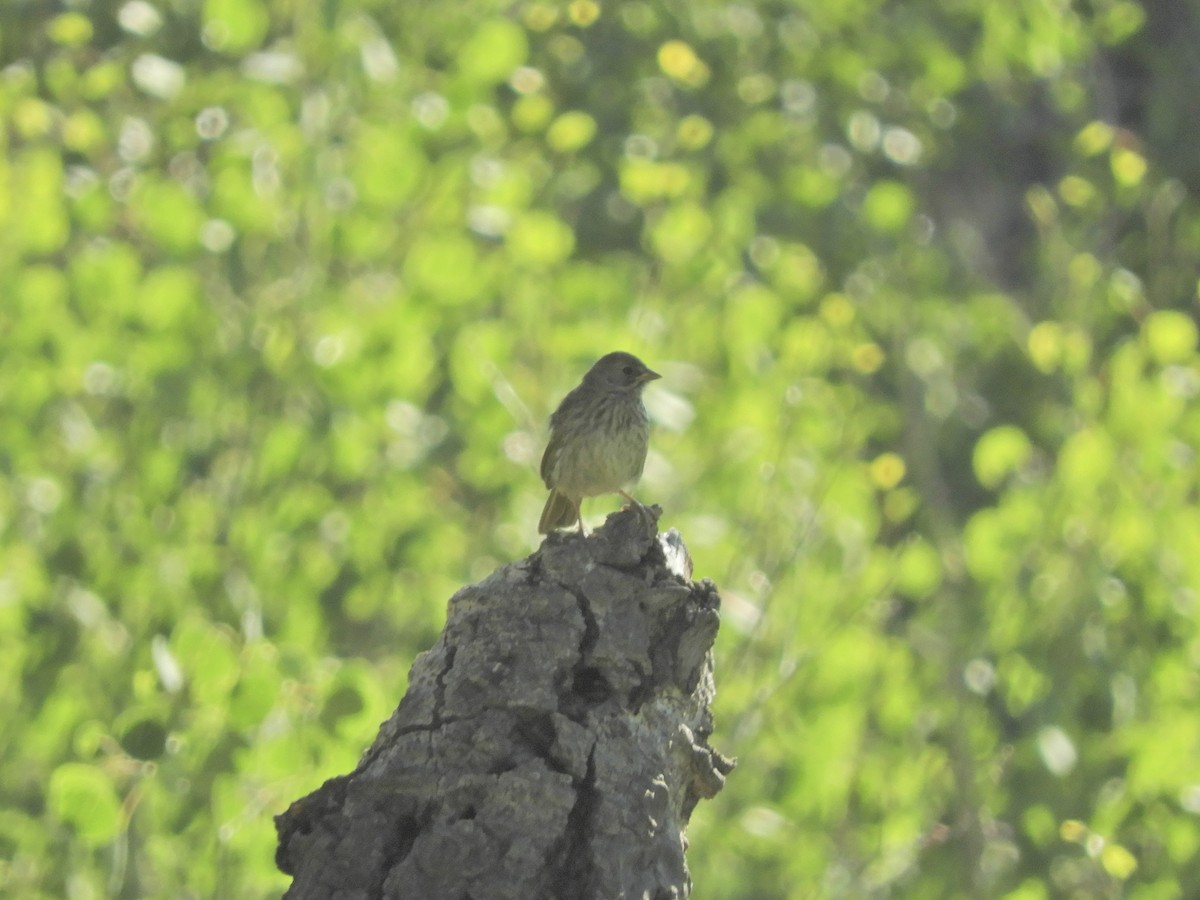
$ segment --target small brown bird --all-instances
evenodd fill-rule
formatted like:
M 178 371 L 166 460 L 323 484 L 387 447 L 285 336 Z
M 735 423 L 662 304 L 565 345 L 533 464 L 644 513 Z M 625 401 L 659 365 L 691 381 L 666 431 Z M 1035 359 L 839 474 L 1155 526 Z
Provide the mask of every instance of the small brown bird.
M 626 352 L 613 352 L 599 359 L 584 376 L 581 384 L 568 393 L 550 419 L 550 438 L 541 463 L 541 475 L 550 492 L 539 522 L 539 532 L 546 535 L 557 528 L 578 524 L 579 530 L 584 531 L 580 505 L 583 498 L 617 492 L 632 504 L 639 505 L 622 487 L 641 477 L 648 449 L 649 421 L 642 400 L 642 390 L 647 382 L 661 377 L 636 357 Z

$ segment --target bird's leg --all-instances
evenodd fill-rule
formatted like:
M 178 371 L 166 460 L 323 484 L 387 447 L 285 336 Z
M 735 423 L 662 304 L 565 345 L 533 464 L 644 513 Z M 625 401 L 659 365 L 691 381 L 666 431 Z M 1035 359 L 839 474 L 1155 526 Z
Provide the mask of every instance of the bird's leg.
M 582 499 L 575 502 L 575 509 L 578 526 L 578 533 L 586 537 L 587 535 L 587 531 L 583 521 L 581 509 L 582 505 Z

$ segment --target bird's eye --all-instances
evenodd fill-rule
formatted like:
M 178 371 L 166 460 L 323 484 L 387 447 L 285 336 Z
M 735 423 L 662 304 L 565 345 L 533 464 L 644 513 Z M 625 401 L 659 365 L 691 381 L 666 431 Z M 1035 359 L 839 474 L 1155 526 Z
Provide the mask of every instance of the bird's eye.
M 633 377 L 636 373 L 635 367 L 626 365 L 622 370 L 623 374 L 628 377 Z

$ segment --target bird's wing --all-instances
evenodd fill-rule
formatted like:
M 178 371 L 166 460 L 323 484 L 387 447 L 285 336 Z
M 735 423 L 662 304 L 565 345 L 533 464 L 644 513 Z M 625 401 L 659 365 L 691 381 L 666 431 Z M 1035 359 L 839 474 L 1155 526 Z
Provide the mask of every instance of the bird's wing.
M 553 486 L 550 481 L 550 476 L 555 464 L 561 446 L 561 442 L 558 432 L 552 429 L 549 440 L 541 461 L 540 474 L 547 488 L 552 488 Z
M 548 489 L 555 487 L 550 482 L 550 477 L 562 448 L 562 430 L 560 426 L 565 418 L 564 409 L 569 407 L 581 387 L 577 386 L 565 396 L 549 419 L 550 435 L 546 449 L 543 455 L 540 470 L 541 476 Z

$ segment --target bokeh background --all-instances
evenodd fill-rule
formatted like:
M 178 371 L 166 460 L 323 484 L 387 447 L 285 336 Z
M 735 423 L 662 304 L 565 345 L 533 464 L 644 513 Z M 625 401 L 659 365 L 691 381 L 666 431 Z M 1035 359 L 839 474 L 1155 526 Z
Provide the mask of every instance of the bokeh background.
M 273 868 L 273 814 L 354 763 L 403 693 L 412 658 L 436 640 L 452 592 L 534 549 L 543 490 L 536 473 L 548 413 L 596 357 L 616 347 L 635 352 L 666 377 L 647 393 L 657 430 L 639 497 L 660 504 L 724 599 L 714 745 L 742 761 L 723 794 L 695 811 L 689 857 L 699 898 L 919 897 L 1170 898 L 1200 895 L 1200 586 L 1198 280 L 1200 273 L 1200 7 L 1193 1 L 783 0 L 432 4 L 391 0 L 5 0 L 0 16 L 0 895 L 25 898 L 274 897 L 289 883 Z M 619 502 L 607 497 L 585 507 L 594 523 Z

